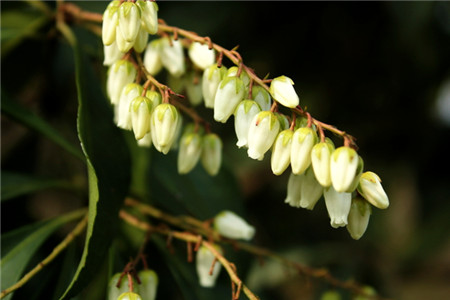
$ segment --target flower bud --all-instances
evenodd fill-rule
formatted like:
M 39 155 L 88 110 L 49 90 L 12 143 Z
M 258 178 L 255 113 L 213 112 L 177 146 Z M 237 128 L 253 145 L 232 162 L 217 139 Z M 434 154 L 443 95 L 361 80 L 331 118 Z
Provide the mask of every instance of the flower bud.
M 143 87 L 141 85 L 134 83 L 129 83 L 123 88 L 118 105 L 116 105 L 117 110 L 116 111 L 117 126 L 123 129 L 128 130 L 132 129 L 131 111 L 130 106 L 133 100 L 141 95 L 143 91 Z
M 281 104 L 286 107 L 293 108 L 299 105 L 299 98 L 295 91 L 293 87 L 294 83 L 291 79 L 285 76 L 281 76 L 272 80 L 269 91 L 272 96 L 275 100 Z
M 255 116 L 252 121 L 249 129 L 248 138 L 248 156 L 253 159 L 261 160 L 264 158 L 264 154 L 269 150 L 278 134 L 280 127 L 279 121 L 275 114 L 269 111 L 262 111 Z
M 348 189 L 347 188 L 346 192 L 352 192 L 356 190 L 359 184 L 360 178 L 362 174 L 364 166 L 364 163 L 361 157 L 361 156 L 358 155 L 358 163 L 354 178 Z
M 146 97 L 151 100 L 152 104 L 152 112 L 162 101 L 162 97 L 160 93 L 155 91 L 149 90 L 147 90 L 145 94 L 145 98 Z
M 139 293 L 141 296 L 143 300 L 155 300 L 157 291 L 158 282 L 159 282 L 157 274 L 152 270 L 143 270 L 138 273 L 138 276 L 141 282 L 140 286 L 139 287 Z
M 199 282 L 202 287 L 213 287 L 220 273 L 221 265 L 219 262 L 215 261 L 215 257 L 213 253 L 209 249 L 202 245 L 197 252 L 196 257 L 196 270 L 199 278 Z M 219 246 L 215 245 L 216 251 L 222 252 Z M 210 270 L 214 261 L 215 262 L 211 275 Z
M 247 73 L 243 70 L 242 69 L 239 77 L 243 82 L 245 87 L 248 87 L 250 82 L 250 78 Z M 236 77 L 237 73 L 239 72 L 239 68 L 236 66 L 232 66 L 234 67 L 229 68 L 226 75 L 228 77 Z
M 131 112 L 131 118 L 133 131 L 135 135 L 136 140 L 142 139 L 150 130 L 150 123 L 152 108 L 152 101 L 146 97 L 139 96 L 132 100 L 130 108 Z
M 144 53 L 144 57 L 143 62 L 144 66 L 149 73 L 154 76 L 155 75 L 161 70 L 162 66 L 162 65 L 159 52 L 160 40 L 154 40 L 148 44 L 146 49 Z
M 190 58 L 194 65 L 202 70 L 204 70 L 214 64 L 215 60 L 215 53 L 213 49 L 209 49 L 209 48 L 208 44 L 202 44 L 198 42 L 193 42 L 190 46 L 188 52 L 188 54 Z
M 217 91 L 215 96 L 214 105 L 214 119 L 219 122 L 225 123 L 235 110 L 240 101 L 243 100 L 245 88 L 243 82 L 240 78 L 236 77 L 225 77 L 220 83 Z
M 103 65 L 108 66 L 110 66 L 116 62 L 116 61 L 120 60 L 123 55 L 123 53 L 121 53 L 115 41 L 112 44 L 108 45 L 104 45 L 104 58 Z
M 141 25 L 141 12 L 139 8 L 135 3 L 131 2 L 123 2 L 119 7 L 118 13 L 119 17 L 118 27 L 125 41 L 134 44 L 135 41 L 140 29 Z
M 292 172 L 295 174 L 302 174 L 310 166 L 311 162 L 311 153 L 312 149 L 317 142 L 318 138 L 316 132 L 311 128 L 307 127 L 303 127 L 295 130 L 292 140 L 291 153 L 291 162 Z
M 128 83 L 132 83 L 136 76 L 136 70 L 133 65 L 129 61 L 125 60 L 120 60 L 116 62 L 109 68 L 107 78 L 107 94 L 110 99 L 112 104 L 116 105 L 119 103 L 120 97 L 122 90 Z
M 130 42 L 126 41 L 119 27 L 117 27 L 116 32 L 116 43 L 118 48 L 120 52 L 124 53 L 128 52 L 132 47 L 133 49 L 134 42 Z
M 348 217 L 348 223 L 346 227 L 348 231 L 353 239 L 358 240 L 362 237 L 366 230 L 368 225 L 371 212 L 371 207 L 369 203 L 363 199 L 357 197 L 352 200 L 350 211 Z
M 282 114 L 276 112 L 275 114 L 277 117 L 279 121 L 280 125 L 280 130 L 285 130 L 290 128 L 290 122 L 286 115 Z
M 125 275 L 122 276 L 122 273 L 116 273 L 110 280 L 108 284 L 107 300 L 116 300 L 124 293 L 128 292 L 129 288 L 128 281 L 128 277 Z M 139 291 L 139 287 L 137 282 L 133 277 L 133 286 L 135 291 Z M 117 285 L 118 283 L 121 277 L 120 285 L 118 288 Z
M 179 119 L 179 115 L 177 110 L 172 104 L 166 103 L 162 103 L 155 108 L 152 114 L 151 121 L 151 130 L 153 143 L 156 149 L 162 153 L 167 154 L 171 147 L 176 137 L 176 130 L 178 125 Z
M 331 184 L 330 165 L 330 161 L 331 155 L 334 150 L 334 146 L 331 140 L 327 138 L 325 142 L 321 142 L 313 146 L 311 153 L 311 162 L 316 178 L 320 184 L 324 187 L 329 187 Z
M 138 7 L 139 7 L 141 11 L 141 15 L 142 27 L 148 34 L 156 34 L 158 29 L 158 16 L 157 14 L 158 10 L 158 6 L 156 2 L 154 1 L 146 1 L 138 0 L 136 3 Z
M 388 197 L 383 188 L 381 184 L 381 181 L 377 174 L 370 172 L 366 172 L 361 175 L 360 180 L 360 184 L 358 189 L 363 197 L 371 204 L 380 209 L 386 209 L 389 205 L 389 201 Z
M 238 105 L 236 109 L 234 114 L 235 120 L 234 124 L 236 135 L 238 139 L 237 144 L 236 144 L 239 148 L 247 146 L 248 135 L 250 124 L 253 119 L 261 110 L 259 106 L 255 101 L 251 100 L 242 100 Z
M 295 173 L 291 173 L 288 181 L 287 190 L 287 194 L 286 198 L 284 202 L 288 204 L 293 207 L 300 207 L 301 195 L 302 182 L 304 179 L 305 175 L 304 174 L 298 175 L 293 174 Z
M 214 227 L 218 233 L 227 238 L 234 239 L 242 239 L 248 241 L 252 239 L 255 233 L 255 228 L 247 223 L 246 221 L 236 214 L 234 212 L 226 210 L 218 214 L 214 219 Z
M 303 175 L 303 179 L 301 183 L 300 194 L 300 207 L 305 208 L 309 210 L 312 210 L 318 201 L 321 197 L 323 193 L 323 188 L 317 180 L 312 169 L 313 168 L 308 168 Z
M 334 189 L 338 192 L 345 192 L 349 188 L 352 183 L 355 176 L 357 167 L 359 162 L 358 155 L 355 150 L 349 147 L 344 146 L 338 148 L 332 153 L 330 161 L 330 171 L 331 179 Z
M 193 72 L 191 73 L 190 73 L 186 80 L 186 94 L 188 98 L 190 103 L 194 106 L 196 106 L 200 104 L 203 98 L 202 91 L 202 78 Z
M 222 142 L 219 136 L 215 134 L 211 133 L 207 134 L 203 137 L 203 147 L 201 157 L 201 161 L 204 168 L 209 175 L 214 176 L 218 173 L 222 162 Z
M 351 202 L 351 193 L 340 193 L 335 190 L 333 186 L 328 187 L 330 188 L 325 189 L 324 194 L 325 201 L 328 213 L 331 220 L 330 223 L 333 228 L 343 227 L 347 225 L 348 221 L 348 215 L 350 210 Z
M 186 174 L 190 172 L 195 166 L 199 160 L 202 150 L 202 138 L 199 133 L 193 132 L 185 132 L 182 136 L 180 142 L 180 146 L 178 154 L 178 174 Z
M 127 292 L 122 294 L 116 299 L 119 300 L 142 300 L 142 299 L 139 294 L 132 292 Z
M 224 66 L 218 67 L 217 64 L 214 64 L 209 67 L 203 72 L 202 86 L 202 90 L 205 104 L 205 107 L 210 108 L 214 108 L 214 102 L 216 93 L 220 83 L 225 76 L 228 69 Z
M 146 49 L 148 41 L 149 36 L 147 32 L 142 28 L 139 31 L 134 43 L 133 47 L 134 49 L 137 53 L 141 53 Z
M 271 109 L 272 103 L 270 95 L 268 91 L 262 87 L 257 85 L 256 85 L 252 87 L 252 99 L 258 103 L 262 111 L 268 111 Z
M 276 175 L 281 175 L 288 167 L 290 163 L 291 149 L 293 130 L 287 129 L 280 132 L 277 136 L 275 141 L 273 145 L 271 159 L 271 166 L 272 172 Z
M 102 40 L 104 45 L 110 45 L 115 41 L 116 37 L 116 28 L 118 24 L 118 8 L 120 4 L 120 1 L 116 0 L 111 2 L 110 3 L 107 7 L 103 15 L 102 32 Z
M 163 66 L 167 69 L 170 74 L 176 77 L 179 77 L 185 73 L 185 60 L 184 56 L 183 47 L 179 40 L 171 40 L 167 37 L 161 39 L 160 56 L 161 61 Z

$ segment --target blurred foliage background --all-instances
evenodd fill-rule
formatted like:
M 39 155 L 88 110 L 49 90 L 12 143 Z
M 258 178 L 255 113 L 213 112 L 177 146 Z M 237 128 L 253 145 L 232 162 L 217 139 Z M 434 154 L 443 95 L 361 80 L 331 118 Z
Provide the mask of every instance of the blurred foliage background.
M 163 200 L 158 205 L 173 213 L 186 213 L 205 219 L 227 206 L 241 212 L 258 230 L 253 242 L 314 267 L 326 267 L 335 276 L 344 280 L 350 278 L 373 287 L 383 296 L 398 299 L 447 299 L 450 294 L 450 172 L 450 2 L 255 2 L 159 1 L 159 16 L 171 25 L 194 31 L 229 49 L 237 45 L 246 65 L 251 66 L 260 77 L 285 75 L 293 78 L 302 105 L 316 118 L 346 131 L 356 137 L 359 151 L 365 162 L 365 169 L 379 173 L 392 204 L 386 211 L 374 210 L 366 233 L 360 241 L 352 240 L 345 229 L 331 229 L 323 200 L 312 212 L 289 207 L 284 203 L 288 174 L 277 177 L 270 172 L 269 154 L 263 162 L 250 161 L 245 150 L 237 149 L 232 120 L 225 124 L 213 124 L 213 130 L 221 135 L 224 141 L 224 165 L 220 179 L 220 187 L 210 191 L 226 193 L 229 200 L 207 208 L 176 206 L 163 191 L 155 193 Z M 25 2 L 2 2 L 1 71 L 2 103 L 7 96 L 45 119 L 73 144 L 79 144 L 76 131 L 77 104 L 72 51 L 55 29 L 53 21 L 40 23 L 41 12 Z M 86 204 L 86 196 L 81 191 L 86 185 L 84 164 L 43 137 L 2 113 L 1 146 L 2 172 L 28 174 L 36 178 L 59 178 L 61 186 L 2 202 L 2 233 L 36 221 L 55 216 Z M 256 260 L 245 254 L 233 253 L 233 258 L 244 281 L 263 299 L 319 299 L 320 292 L 332 288 L 326 284 L 288 272 L 280 266 L 268 262 L 260 269 Z M 159 171 L 148 177 L 153 183 L 140 182 L 159 189 L 154 180 L 173 180 L 175 185 L 186 179 L 176 174 L 174 154 L 167 157 L 150 150 L 151 163 Z M 101 66 L 102 56 L 101 40 L 89 33 L 82 32 L 84 49 L 92 59 L 100 82 L 104 80 L 106 70 Z M 155 267 L 160 274 L 159 299 L 181 299 L 183 294 L 164 278 L 172 276 L 158 260 L 160 253 L 151 247 Z M 41 275 L 48 280 L 30 282 L 14 299 L 29 299 L 31 291 L 38 289 L 53 293 L 52 277 L 59 273 L 54 263 Z M 222 274 L 217 289 L 205 293 L 216 300 L 229 297 L 229 283 L 226 274 Z M 106 2 L 77 2 L 84 9 L 103 13 Z M 53 248 L 62 235 L 48 240 L 36 256 L 35 263 Z M 203 178 L 205 172 L 197 167 L 191 180 Z M 72 247 L 73 257 L 79 254 L 79 248 Z M 70 256 L 60 259 L 70 265 Z M 201 110 L 211 119 L 211 112 Z

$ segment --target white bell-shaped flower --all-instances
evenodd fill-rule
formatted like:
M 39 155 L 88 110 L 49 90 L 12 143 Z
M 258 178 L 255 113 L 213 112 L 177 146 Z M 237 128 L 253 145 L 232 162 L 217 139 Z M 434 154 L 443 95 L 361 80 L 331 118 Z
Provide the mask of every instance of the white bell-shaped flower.
M 239 78 L 243 81 L 244 85 L 246 88 L 248 87 L 250 82 L 250 78 L 246 71 L 245 70 L 241 70 L 241 72 Z M 236 77 L 238 72 L 239 72 L 239 68 L 237 66 L 233 66 L 228 69 L 226 76 L 229 77 Z
M 102 40 L 104 45 L 111 45 L 115 41 L 116 37 L 116 28 L 118 25 L 118 9 L 120 4 L 119 0 L 114 1 L 110 2 L 105 11 L 103 15 L 102 32 Z
M 252 99 L 258 103 L 262 111 L 268 111 L 271 109 L 272 103 L 270 95 L 268 91 L 262 87 L 257 85 L 256 85 L 252 87 Z
M 351 202 L 351 193 L 340 193 L 335 190 L 332 185 L 328 188 L 324 190 L 324 195 L 326 207 L 330 218 L 330 223 L 333 228 L 343 227 L 347 225 L 348 221 L 348 215 L 350 210 Z
M 142 147 L 149 148 L 151 147 L 153 143 L 152 142 L 151 132 L 148 132 L 148 133 L 144 135 L 144 137 L 138 140 L 137 141 L 138 146 Z
M 310 210 L 312 210 L 318 201 L 321 197 L 323 193 L 323 188 L 317 180 L 312 169 L 313 168 L 308 168 L 303 175 L 303 179 L 301 183 L 302 185 L 300 189 L 300 207 Z
M 137 5 L 133 2 L 123 2 L 119 7 L 118 14 L 119 12 L 119 19 L 118 26 L 120 30 L 125 41 L 134 44 L 135 41 L 140 29 L 141 25 L 141 11 Z
M 274 113 L 269 111 L 262 111 L 255 116 L 252 121 L 249 129 L 248 138 L 248 156 L 253 159 L 261 160 L 264 158 L 264 154 L 271 148 L 280 129 L 280 125 L 278 119 Z
M 255 101 L 251 100 L 242 100 L 238 105 L 235 111 L 234 116 L 235 120 L 234 124 L 236 135 L 238 139 L 236 144 L 239 148 L 248 146 L 248 134 L 251 122 L 253 119 L 261 110 L 259 106 Z
M 135 79 L 136 75 L 136 70 L 131 62 L 124 60 L 120 60 L 116 62 L 109 68 L 107 78 L 107 94 L 112 104 L 116 105 L 119 103 L 120 97 L 122 90 L 128 83 L 132 83 Z
M 126 41 L 119 27 L 117 27 L 116 32 L 116 43 L 118 48 L 120 52 L 125 53 L 129 51 L 134 46 L 134 42 L 130 42 Z
M 220 169 L 222 162 L 222 149 L 223 147 L 222 142 L 219 136 L 210 132 L 209 134 L 204 135 L 203 140 L 203 145 L 201 157 L 201 161 L 204 168 L 209 175 L 213 176 L 217 175 Z
M 381 184 L 381 180 L 378 175 L 372 172 L 364 172 L 360 178 L 360 184 L 358 189 L 363 197 L 371 204 L 376 207 L 380 209 L 386 209 L 389 205 L 389 201 L 388 197 Z
M 160 49 L 159 51 L 160 44 L 160 40 L 158 39 L 159 40 L 154 40 L 149 43 L 144 53 L 144 57 L 143 62 L 144 66 L 149 73 L 154 76 L 154 75 L 158 74 L 161 69 L 162 69 L 162 65 L 160 57 Z
M 358 197 L 353 199 L 348 217 L 348 223 L 346 227 L 348 231 L 353 239 L 358 240 L 362 237 L 366 230 L 367 229 L 371 213 L 371 207 L 369 203 L 365 200 Z
M 214 119 L 219 122 L 225 123 L 235 110 L 239 102 L 243 100 L 244 96 L 245 89 L 243 81 L 238 77 L 225 77 L 220 83 L 217 91 L 215 96 L 214 105 Z
M 270 88 L 270 93 L 274 99 L 282 105 L 286 107 L 293 108 L 299 105 L 299 98 L 293 86 L 294 82 L 289 78 L 285 76 L 279 76 L 281 77 L 274 78 L 271 83 Z
M 202 78 L 193 72 L 189 74 L 189 75 L 186 79 L 186 94 L 188 98 L 188 99 L 192 106 L 196 106 L 200 104 L 201 103 L 203 99 L 202 90 Z
M 252 239 L 255 233 L 255 228 L 247 223 L 245 220 L 233 212 L 228 210 L 226 210 L 218 214 L 214 219 L 214 227 L 218 233 L 225 237 L 232 239 L 240 239 L 248 241 Z
M 113 64 L 117 61 L 120 60 L 123 55 L 123 54 L 119 49 L 117 46 L 117 45 L 115 41 L 112 44 L 108 45 L 104 45 L 104 58 L 103 65 L 107 66 L 111 66 Z
M 158 105 L 162 103 L 162 97 L 160 93 L 156 91 L 148 90 L 147 90 L 145 94 L 145 98 L 146 97 L 152 101 L 152 109 L 154 110 Z
M 276 175 L 281 175 L 289 166 L 291 159 L 291 147 L 293 134 L 293 130 L 287 129 L 280 132 L 277 136 L 275 141 L 273 145 L 271 159 L 271 166 L 272 172 Z
M 141 15 L 142 27 L 148 34 L 156 34 L 158 30 L 158 6 L 156 2 L 154 1 L 145 1 L 140 0 L 136 1 L 137 6 L 139 7 L 141 11 Z
M 128 130 L 132 130 L 131 112 L 130 105 L 133 100 L 141 95 L 143 91 L 143 87 L 141 85 L 134 83 L 129 83 L 123 88 L 118 105 L 116 105 L 117 109 L 117 126 L 123 129 Z
M 210 271 L 211 267 L 214 261 L 215 261 L 215 257 L 213 253 L 205 246 L 201 246 L 198 250 L 196 254 L 196 268 L 197 274 L 199 278 L 199 282 L 202 287 L 214 287 L 216 281 L 220 273 L 221 268 L 221 264 L 217 261 L 215 263 L 211 274 Z M 222 253 L 220 247 L 215 245 L 216 250 Z
M 209 48 L 208 44 L 202 44 L 198 42 L 193 42 L 190 46 L 188 52 L 188 54 L 191 60 L 194 64 L 194 65 L 202 70 L 204 70 L 214 64 L 215 60 L 215 53 L 214 49 L 209 49 Z
M 291 173 L 288 180 L 287 190 L 287 194 L 286 198 L 284 202 L 288 204 L 293 207 L 300 207 L 301 195 L 302 182 L 303 182 L 305 176 L 304 174 L 298 175 L 295 174 L 291 172 Z
M 202 138 L 199 133 L 195 132 L 185 132 L 182 136 L 180 141 L 179 148 L 177 164 L 179 174 L 186 174 L 190 172 L 196 165 L 200 158 L 202 150 Z
M 351 185 L 356 174 L 356 170 L 359 162 L 358 155 L 355 150 L 349 147 L 343 146 L 336 149 L 332 154 L 330 162 L 330 172 L 332 184 L 334 188 L 337 192 L 345 192 Z
M 331 185 L 330 164 L 331 155 L 334 150 L 334 146 L 331 140 L 327 138 L 325 142 L 321 142 L 313 146 L 311 153 L 311 162 L 316 178 L 320 184 L 324 187 L 328 187 Z
M 152 110 L 152 106 L 153 104 L 151 100 L 146 97 L 138 96 L 132 100 L 130 107 L 131 113 L 132 128 L 135 135 L 136 140 L 142 139 L 146 134 L 150 132 L 150 122 Z
M 141 53 L 146 49 L 148 42 L 149 35 L 148 34 L 143 28 L 141 28 L 136 38 L 133 46 L 134 50 L 138 53 Z
M 227 72 L 227 68 L 224 66 L 218 67 L 217 64 L 214 64 L 204 70 L 203 74 L 202 83 L 202 91 L 204 99 L 205 107 L 210 108 L 214 108 L 214 102 L 216 93 L 220 83 L 225 76 Z
M 302 127 L 295 130 L 292 140 L 291 153 L 291 162 L 292 172 L 295 174 L 302 174 L 310 166 L 311 162 L 311 153 L 312 149 L 317 142 L 318 138 L 316 132 L 312 128 L 306 127 Z
M 152 114 L 150 125 L 151 125 L 152 140 L 154 145 L 157 150 L 165 154 L 167 154 L 175 140 L 179 119 L 179 114 L 176 108 L 172 104 L 166 103 L 162 103 L 155 108 Z
M 158 276 L 155 271 L 148 269 L 147 270 L 143 270 L 137 273 L 141 283 L 139 286 L 139 293 L 144 300 L 155 300 L 156 298 L 157 289 L 159 281 Z
M 185 59 L 183 50 L 183 46 L 179 40 L 170 40 L 168 36 L 164 38 L 161 38 L 160 47 L 159 46 L 160 52 L 160 58 L 163 66 L 167 69 L 169 73 L 175 77 L 179 77 L 185 73 Z

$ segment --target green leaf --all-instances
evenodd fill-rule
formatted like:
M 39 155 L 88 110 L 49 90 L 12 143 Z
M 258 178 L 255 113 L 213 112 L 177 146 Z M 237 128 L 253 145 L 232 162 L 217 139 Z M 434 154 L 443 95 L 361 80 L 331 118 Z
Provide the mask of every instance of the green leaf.
M 74 188 L 74 186 L 69 182 L 65 180 L 45 178 L 41 178 L 24 174 L 12 173 L 13 172 L 2 171 L 1 190 L 1 201 L 8 200 L 13 198 L 49 188 Z
M 80 159 L 84 159 L 83 155 L 79 148 L 73 145 L 69 142 L 56 130 L 51 126 L 44 120 L 38 116 L 22 107 L 22 106 L 10 98 L 2 88 L 1 93 L 2 102 L 1 108 L 2 112 L 26 126 L 42 134 L 67 151 Z
M 11 286 L 18 281 L 29 261 L 43 242 L 57 229 L 62 225 L 81 217 L 86 213 L 85 209 L 73 212 L 69 214 L 61 216 L 52 220 L 46 221 L 20 228 L 12 232 L 2 235 L 1 239 L 2 247 L 2 258 L 0 262 L 0 268 L 2 276 L 1 289 L 3 290 Z M 7 296 L 3 299 L 11 299 L 13 292 Z
M 89 188 L 89 220 L 84 251 L 75 276 L 61 299 L 67 299 L 76 295 L 90 282 L 106 258 L 110 243 L 117 232 L 119 220 L 118 215 L 119 210 L 128 191 L 130 179 L 130 164 L 129 153 L 122 133 L 113 122 L 113 113 L 108 101 L 104 96 L 98 79 L 95 75 L 90 62 L 81 49 L 81 45 L 75 40 L 74 48 L 76 72 L 76 79 L 79 105 L 77 122 L 79 138 L 87 161 Z

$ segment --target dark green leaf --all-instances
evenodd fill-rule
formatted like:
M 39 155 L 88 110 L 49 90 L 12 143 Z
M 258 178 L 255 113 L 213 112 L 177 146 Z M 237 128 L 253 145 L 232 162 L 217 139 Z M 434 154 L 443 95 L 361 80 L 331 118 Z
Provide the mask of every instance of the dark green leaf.
M 2 274 L 1 289 L 3 290 L 11 286 L 18 281 L 29 261 L 41 244 L 57 229 L 64 224 L 82 217 L 87 212 L 83 210 L 64 215 L 52 220 L 42 222 L 24 227 L 3 235 L 1 239 L 2 245 L 2 259 L 0 262 L 0 269 Z M 12 293 L 3 299 L 9 299 L 12 297 L 13 293 Z
M 129 154 L 122 133 L 113 123 L 113 113 L 108 101 L 104 96 L 98 79 L 95 75 L 89 60 L 81 50 L 81 46 L 77 41 L 74 46 L 77 88 L 79 105 L 77 125 L 82 148 L 87 160 L 89 187 L 89 220 L 84 251 L 76 273 L 72 282 L 61 299 L 66 299 L 78 294 L 92 279 L 105 259 L 112 239 L 117 232 L 118 224 L 118 212 L 128 191 L 130 179 L 130 165 Z

